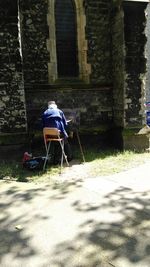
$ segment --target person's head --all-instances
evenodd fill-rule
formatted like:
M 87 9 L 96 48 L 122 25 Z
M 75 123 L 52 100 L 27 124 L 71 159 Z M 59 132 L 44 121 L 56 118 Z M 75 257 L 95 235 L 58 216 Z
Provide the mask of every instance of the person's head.
M 49 101 L 48 104 L 48 108 L 56 109 L 57 107 L 57 106 L 55 102 L 56 101 Z

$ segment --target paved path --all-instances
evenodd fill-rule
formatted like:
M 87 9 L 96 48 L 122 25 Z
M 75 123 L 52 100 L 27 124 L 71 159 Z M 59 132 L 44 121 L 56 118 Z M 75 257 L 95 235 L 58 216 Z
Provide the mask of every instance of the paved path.
M 62 181 L 64 176 L 60 177 L 60 182 L 53 184 L 50 182 L 46 184 L 22 183 L 0 181 L 0 209 L 0 267 L 115 267 L 150 267 L 150 204 L 149 200 L 150 192 L 150 182 L 149 165 L 145 164 L 137 168 L 120 174 L 103 177 L 84 179 L 83 181 L 81 176 L 74 180 L 70 179 Z

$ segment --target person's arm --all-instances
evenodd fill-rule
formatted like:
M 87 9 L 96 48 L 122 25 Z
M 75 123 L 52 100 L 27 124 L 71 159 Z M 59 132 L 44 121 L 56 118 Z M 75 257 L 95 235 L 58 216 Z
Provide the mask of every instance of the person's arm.
M 66 127 L 67 129 L 68 124 L 65 116 L 63 112 L 63 117 L 62 117 L 65 129 Z
M 68 125 L 66 118 L 63 112 L 61 110 L 60 112 L 61 116 L 63 124 L 64 124 L 64 128 L 66 129 Z
M 44 129 L 45 125 L 45 117 L 44 112 L 41 117 L 42 119 L 42 126 Z

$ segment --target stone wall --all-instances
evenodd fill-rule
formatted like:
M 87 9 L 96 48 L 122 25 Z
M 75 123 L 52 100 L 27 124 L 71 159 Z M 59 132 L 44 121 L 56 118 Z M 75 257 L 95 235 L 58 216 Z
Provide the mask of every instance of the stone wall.
M 17 1 L 2 0 L 0 3 L 0 40 L 1 38 L 0 47 L 0 57 L 1 61 L 0 68 L 0 133 L 14 133 L 25 131 L 27 126 L 26 123 L 26 113 L 25 106 L 24 89 L 22 67 L 22 62 L 20 50 L 19 34 L 18 25 L 18 10 Z
M 86 29 L 85 27 L 88 52 L 87 50 L 87 63 L 91 65 L 91 71 L 90 82 L 88 86 L 79 82 L 74 84 L 74 80 L 61 81 L 57 81 L 55 86 L 53 82 L 48 84 L 48 72 L 47 67 L 51 59 L 51 51 L 48 52 L 50 45 L 46 42 L 49 42 L 48 33 L 48 25 L 49 27 L 49 36 L 52 30 L 52 25 L 48 23 L 46 19 L 48 13 L 53 12 L 50 9 L 51 5 L 48 4 L 48 1 L 29 1 L 21 0 L 21 5 L 20 7 L 22 19 L 22 44 L 23 48 L 24 70 L 26 97 L 26 101 L 28 118 L 28 122 L 38 120 L 43 109 L 47 107 L 47 103 L 50 99 L 54 99 L 63 108 L 72 107 L 72 103 L 74 103 L 74 107 L 80 109 L 81 115 L 81 120 L 82 128 L 87 128 L 92 130 L 97 125 L 98 129 L 102 129 L 104 124 L 108 127 L 112 126 L 112 73 L 111 56 L 110 13 L 110 7 L 111 1 L 107 0 L 89 1 L 91 0 L 84 1 L 84 5 L 86 18 Z M 104 89 L 105 85 L 108 89 Z
M 47 44 L 48 39 L 52 29 L 48 29 L 47 14 L 52 11 L 48 9 L 48 0 L 44 1 L 38 0 L 37 1 L 31 0 L 20 0 L 20 4 L 21 20 L 22 24 L 21 28 L 22 32 L 22 47 L 24 62 L 24 74 L 25 84 L 27 83 L 31 84 L 39 83 L 43 84 L 48 83 L 48 63 L 51 62 L 51 51 L 48 53 Z M 85 9 L 86 21 L 86 37 L 88 44 L 88 54 L 87 61 L 91 66 L 91 70 L 90 83 L 106 84 L 112 84 L 111 59 L 111 47 L 110 24 L 110 7 L 111 1 L 109 0 L 90 1 L 86 0 L 84 5 Z
M 141 127 L 145 121 L 144 114 L 144 107 L 145 83 L 146 64 L 145 51 L 146 39 L 145 30 L 146 20 L 145 13 L 145 9 L 148 4 L 144 3 L 124 2 L 124 14 L 125 36 L 125 50 L 126 54 L 125 61 L 125 89 L 124 87 L 125 93 L 124 97 L 125 99 L 125 127 Z
M 88 56 L 87 60 L 91 65 L 91 71 L 90 82 L 92 83 L 107 84 L 111 84 L 112 82 L 112 77 L 111 52 L 111 48 L 110 21 L 111 1 L 109 0 L 99 0 L 95 1 L 87 0 L 85 5 L 86 23 L 86 36 L 88 43 Z
M 124 93 L 123 89 L 124 85 L 124 30 L 123 15 L 123 11 L 121 6 L 121 2 L 119 5 L 119 1 L 112 7 L 111 18 L 112 18 L 111 22 L 111 26 L 112 46 L 112 62 L 113 86 L 113 108 L 114 122 L 117 127 L 123 127 L 124 123 Z
M 84 83 L 72 85 L 73 81 L 67 81 L 67 85 L 61 84 L 55 86 L 48 83 L 48 65 L 51 61 L 52 53 L 49 49 L 50 45 L 48 44 L 49 36 L 51 32 L 50 24 L 48 22 L 48 14 L 51 12 L 48 0 L 16 0 L 12 1 L 8 0 L 1 0 L 1 6 L 3 11 L 1 15 L 0 33 L 2 37 L 3 43 L 1 41 L 1 57 L 2 61 L 1 68 L 0 94 L 1 98 L 0 106 L 1 110 L 1 118 L 0 123 L 2 132 L 6 133 L 10 131 L 15 134 L 23 131 L 27 129 L 26 120 L 26 115 L 25 104 L 27 109 L 27 121 L 29 125 L 32 118 L 32 111 L 34 111 L 35 120 L 39 119 L 40 113 L 47 105 L 48 99 L 55 99 L 62 108 L 68 108 L 72 107 L 70 103 L 74 103 L 74 107 L 80 109 L 82 127 L 91 130 L 96 127 L 100 130 L 108 126 L 112 125 L 112 85 L 111 58 L 110 14 L 110 0 L 84 1 L 84 5 L 86 18 L 86 36 L 88 52 L 87 63 L 91 65 L 91 73 L 89 85 L 85 86 Z M 26 101 L 24 95 L 24 86 L 25 89 Z
M 1 132 L 6 133 L 11 132 L 15 134 L 26 131 L 26 108 L 27 110 L 27 120 L 29 127 L 32 127 L 32 122 L 38 122 L 42 112 L 47 106 L 48 100 L 52 99 L 56 100 L 60 108 L 64 109 L 69 108 L 74 108 L 80 111 L 81 126 L 83 130 L 98 131 L 102 131 L 114 126 L 122 128 L 137 128 L 142 126 L 145 119 L 144 104 L 145 98 L 145 90 L 147 90 L 147 96 L 149 97 L 149 60 L 147 60 L 147 89 L 145 88 L 146 58 L 145 54 L 146 34 L 149 36 L 149 17 L 147 17 L 147 31 L 145 35 L 146 15 L 145 10 L 149 14 L 149 10 L 147 4 L 134 1 L 108 0 L 90 0 L 80 1 L 76 0 L 82 10 L 82 20 L 85 24 L 85 31 L 84 45 L 80 51 L 84 59 L 84 64 L 85 69 L 89 66 L 89 70 L 84 73 L 90 75 L 85 83 L 84 79 L 70 79 L 49 82 L 49 77 L 52 76 L 50 67 L 51 61 L 56 67 L 57 63 L 52 61 L 54 49 L 54 43 L 51 47 L 50 40 L 50 35 L 54 35 L 54 28 L 51 24 L 52 5 L 50 5 L 50 0 L 1 0 L 0 7 L 0 31 L 1 41 L 0 46 L 1 50 L 0 55 L 1 59 L 0 72 L 0 107 L 1 115 L 0 122 Z M 25 89 L 26 101 L 24 94 L 24 87 Z M 82 33 L 84 29 L 82 24 Z M 148 58 L 149 52 L 146 53 Z M 77 27 L 81 26 L 77 23 Z
M 77 87 L 71 88 L 72 87 L 64 88 L 58 88 L 48 86 L 44 86 L 41 93 L 40 86 L 36 86 L 35 90 L 28 88 L 26 95 L 27 104 L 28 120 L 30 130 L 34 129 L 41 130 L 41 123 L 40 121 L 42 113 L 47 107 L 47 100 L 55 100 L 60 108 L 65 111 L 67 109 L 75 110 L 79 113 L 80 119 L 80 131 L 87 133 L 94 131 L 98 133 L 103 132 L 107 130 L 112 127 L 113 120 L 112 113 L 112 89 L 108 87 L 98 88 L 100 87 L 90 88 L 92 87 L 87 88 L 81 87 L 82 88 Z
M 47 22 L 48 4 L 48 0 L 20 0 L 20 8 L 21 24 L 22 44 L 23 64 L 24 76 L 24 80 L 25 84 L 33 84 L 37 83 L 39 84 L 48 83 L 48 71 L 49 53 L 47 50 L 47 40 L 49 32 Z
M 147 39 L 146 50 L 146 56 L 147 62 L 146 67 L 147 65 L 146 80 L 146 101 L 149 102 L 150 100 L 150 4 L 148 4 L 146 10 L 145 9 L 146 23 L 146 27 L 145 31 Z

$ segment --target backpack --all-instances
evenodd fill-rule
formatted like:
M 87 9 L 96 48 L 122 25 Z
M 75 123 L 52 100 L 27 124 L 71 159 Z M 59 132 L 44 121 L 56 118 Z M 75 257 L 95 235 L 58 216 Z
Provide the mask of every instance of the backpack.
M 43 168 L 44 163 L 45 161 L 45 157 L 34 157 L 28 160 L 25 160 L 23 163 L 23 167 L 29 170 L 42 170 Z

